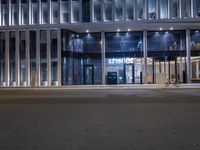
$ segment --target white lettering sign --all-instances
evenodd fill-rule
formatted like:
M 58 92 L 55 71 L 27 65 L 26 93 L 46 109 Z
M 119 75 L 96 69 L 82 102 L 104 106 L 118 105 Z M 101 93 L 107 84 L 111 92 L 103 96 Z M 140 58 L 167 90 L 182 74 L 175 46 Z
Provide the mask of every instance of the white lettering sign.
M 113 59 L 108 59 L 108 64 L 130 64 L 134 63 L 134 58 L 111 58 Z

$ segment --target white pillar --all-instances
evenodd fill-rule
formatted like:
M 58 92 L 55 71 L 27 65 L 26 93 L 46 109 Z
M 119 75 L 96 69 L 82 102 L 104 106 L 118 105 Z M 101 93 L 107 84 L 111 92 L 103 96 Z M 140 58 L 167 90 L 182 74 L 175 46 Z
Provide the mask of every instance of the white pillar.
M 144 79 L 143 83 L 146 84 L 147 84 L 147 32 L 145 29 L 143 32 L 143 52 L 144 66 L 144 72 L 143 70 L 144 74 L 143 77 L 144 75 Z
M 58 86 L 61 86 L 61 66 L 62 68 L 61 63 L 62 58 L 61 55 L 62 50 L 61 47 L 61 40 L 62 42 L 61 37 L 61 32 L 60 28 L 58 28 L 57 37 L 58 35 L 57 39 L 58 43 L 57 41 L 58 46 L 57 53 L 58 54 L 57 56 L 58 58 L 57 57 L 58 62 L 57 63 L 58 67 L 57 65 L 58 69 L 57 71 L 59 72 L 57 72 L 58 82 Z
M 6 85 L 9 86 L 10 86 L 10 67 L 9 63 L 10 65 L 9 52 L 9 31 L 6 31 L 5 34 L 5 41 L 6 39 L 5 48 L 6 48 L 5 55 L 5 61 L 6 59 L 5 64 L 5 76 L 6 80 L 5 78 L 6 82 Z
M 40 86 L 40 30 L 37 30 L 36 33 L 36 77 L 37 79 L 36 78 L 37 84 L 37 86 Z
M 15 39 L 16 41 L 15 48 L 16 46 L 15 51 L 15 58 L 16 64 L 14 65 L 16 65 L 15 69 L 16 79 L 16 86 L 20 86 L 20 62 L 19 47 L 19 30 L 16 30 Z
M 102 65 L 102 83 L 104 86 L 106 82 L 105 75 L 106 72 L 105 71 L 106 67 L 105 69 L 105 32 L 101 32 L 101 51 Z
M 187 53 L 186 58 L 186 68 L 187 72 L 186 70 L 187 74 L 187 83 L 191 83 L 191 64 L 190 60 L 191 62 L 190 56 L 191 58 L 191 53 L 190 38 L 190 31 L 188 28 L 186 31 L 186 55 Z
M 51 49 L 50 42 L 51 42 L 50 39 L 51 41 L 50 37 L 51 39 L 50 34 L 50 30 L 47 30 L 47 85 L 50 86 L 51 86 Z
M 26 30 L 26 86 L 30 86 L 30 35 L 29 32 L 30 34 L 29 30 Z

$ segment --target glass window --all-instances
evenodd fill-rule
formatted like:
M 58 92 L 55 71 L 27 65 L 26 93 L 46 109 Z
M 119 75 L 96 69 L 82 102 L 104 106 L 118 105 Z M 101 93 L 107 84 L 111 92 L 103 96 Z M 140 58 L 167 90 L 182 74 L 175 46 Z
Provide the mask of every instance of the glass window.
M 106 52 L 138 52 L 142 51 L 142 33 L 140 32 L 128 32 L 126 33 L 106 33 Z
M 168 0 L 160 0 L 160 19 L 167 19 L 168 17 Z
M 51 23 L 58 23 L 58 1 L 54 1 L 56 0 L 52 1 L 51 6 Z
M 47 24 L 48 22 L 48 11 L 49 13 L 48 8 L 48 3 L 46 2 L 42 2 L 41 5 L 41 24 Z
M 71 15 L 72 19 L 71 17 L 72 23 L 76 23 L 79 22 L 80 18 L 80 13 L 79 15 L 80 11 L 79 12 L 80 8 L 80 4 L 79 0 L 72 0 L 72 14 Z
M 138 20 L 145 19 L 145 0 L 137 0 L 137 18 Z
M 2 0 L 1 3 L 1 25 L 3 26 L 7 25 L 8 21 L 7 23 L 8 19 L 8 13 L 7 8 L 8 10 L 7 1 L 8 0 Z
M 57 34 L 57 30 L 51 30 L 50 36 L 51 38 L 51 73 L 52 85 L 55 85 L 55 83 L 53 82 L 58 81 L 57 72 L 57 66 L 58 62 L 57 57 L 58 45 Z
M 183 31 L 175 31 L 171 32 L 165 31 L 167 32 L 164 31 L 160 32 L 148 32 L 147 40 L 148 44 L 147 42 L 148 47 L 148 51 L 177 51 L 186 50 L 185 39 L 185 32 Z
M 13 31 L 12 30 L 9 34 L 9 43 L 10 41 L 9 46 L 9 53 L 10 69 L 10 82 L 15 82 L 16 80 L 15 72 L 16 66 L 16 58 L 15 60 L 16 53 L 15 55 L 16 51 L 16 43 L 15 32 Z
M 122 0 L 115 0 L 115 21 L 119 21 L 124 19 L 124 1 Z
M 156 0 L 149 0 L 148 3 L 149 8 L 148 6 L 149 10 L 148 11 L 150 21 L 151 20 L 156 19 L 156 9 L 157 11 L 156 6 Z
M 17 1 L 15 0 L 11 0 L 11 25 L 16 25 L 17 23 L 17 15 L 18 17 L 17 10 Z
M 135 5 L 134 0 L 126 0 L 126 18 L 129 22 L 129 20 L 133 20 L 134 18 L 134 7 Z
M 170 10 L 171 14 L 171 18 L 174 19 L 178 18 L 179 16 L 179 0 L 170 0 L 171 8 L 171 12 Z
M 0 32 L 0 83 L 5 82 L 5 33 L 4 32 Z
M 38 22 L 38 11 L 37 0 L 31 0 L 31 5 L 30 3 L 31 7 L 31 14 L 30 23 L 33 24 L 37 24 Z
M 41 85 L 43 85 L 46 80 L 47 82 L 47 31 L 40 31 L 40 77 Z
M 103 10 L 104 14 L 104 21 L 111 21 L 112 19 L 112 0 L 104 0 L 104 12 Z
M 30 40 L 30 48 L 29 46 L 30 52 L 30 81 L 32 82 L 36 80 L 36 44 L 37 46 L 36 39 L 36 31 L 30 31 L 30 38 L 29 36 Z
M 28 7 L 27 0 L 21 0 L 21 8 L 20 6 L 21 10 L 21 20 L 20 24 L 23 25 L 27 24 L 28 22 L 28 12 L 27 14 L 28 10 Z
M 193 0 L 193 4 L 194 8 L 193 7 L 194 14 L 195 19 L 196 18 L 200 17 L 200 0 Z
M 191 33 L 191 48 L 192 52 L 194 50 L 200 50 L 200 31 L 198 30 L 192 30 Z
M 26 32 L 24 31 L 20 31 L 19 36 L 19 50 L 20 66 L 20 82 L 23 86 L 23 82 L 27 81 L 26 80 Z
M 90 0 L 82 0 L 82 22 L 90 22 Z
M 61 3 L 61 23 L 65 23 L 69 22 L 69 1 L 67 0 L 62 0 Z
M 181 3 L 181 11 L 182 15 L 181 13 L 182 18 L 189 18 L 191 15 L 191 1 L 187 0 L 182 0 Z
M 101 21 L 101 0 L 93 0 L 93 21 L 96 22 Z

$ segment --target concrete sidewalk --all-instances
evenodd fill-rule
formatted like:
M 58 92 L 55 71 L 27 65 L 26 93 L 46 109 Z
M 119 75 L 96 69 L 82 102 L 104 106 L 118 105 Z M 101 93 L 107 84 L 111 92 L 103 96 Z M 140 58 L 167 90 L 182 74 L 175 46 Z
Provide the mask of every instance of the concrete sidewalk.
M 0 87 L 0 90 L 7 89 L 60 89 L 79 90 L 79 89 L 84 90 L 103 90 L 109 89 L 107 90 L 128 89 L 150 89 L 148 90 L 155 89 L 188 89 L 200 89 L 200 84 L 181 84 L 181 86 L 180 87 L 176 87 L 172 84 L 169 85 L 169 87 L 166 87 L 165 84 L 121 84 L 117 85 L 72 85 L 57 87 L 33 87 L 35 88 L 31 87 Z

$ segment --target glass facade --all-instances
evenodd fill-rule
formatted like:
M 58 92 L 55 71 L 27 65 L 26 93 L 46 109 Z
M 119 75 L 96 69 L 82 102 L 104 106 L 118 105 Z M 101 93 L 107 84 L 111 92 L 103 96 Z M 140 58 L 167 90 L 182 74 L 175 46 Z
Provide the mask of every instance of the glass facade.
M 51 0 L 51 23 L 54 24 L 58 23 L 59 19 L 59 11 L 58 13 L 59 9 L 58 4 L 58 0 Z
M 80 1 L 78 0 L 72 0 L 72 8 L 71 17 L 71 21 L 72 23 L 76 23 L 80 21 Z
M 21 12 L 20 19 L 20 23 L 21 25 L 25 25 L 28 24 L 28 13 L 27 13 L 29 9 L 28 10 L 28 5 L 27 0 L 21 0 L 21 5 L 20 6 Z
M 112 19 L 112 0 L 104 0 L 103 3 L 104 1 L 103 7 L 103 11 L 104 21 L 111 21 Z
M 125 32 L 121 33 L 117 32 L 118 33 L 106 33 L 105 38 L 106 43 L 105 46 L 106 50 L 105 54 L 106 58 L 106 83 L 109 83 L 109 75 L 114 73 L 115 75 L 116 73 L 117 83 L 120 84 L 125 84 L 127 83 L 132 84 L 136 83 L 138 84 L 143 83 L 143 74 L 142 76 L 144 62 L 143 61 L 143 51 L 142 42 L 143 44 L 142 37 L 142 32 Z
M 134 20 L 135 16 L 134 18 L 135 12 L 135 10 L 134 12 L 135 9 L 134 5 L 135 7 L 135 1 L 133 0 L 126 0 L 126 20 L 129 21 Z
M 31 9 L 30 12 L 31 10 L 30 19 L 30 24 L 37 24 L 38 22 L 38 9 L 39 11 L 38 7 L 37 0 L 31 0 L 31 4 L 30 5 Z
M 151 20 L 153 20 L 157 18 L 157 12 L 156 14 L 157 10 L 157 6 L 156 8 L 157 4 L 157 0 L 149 0 L 148 3 L 149 8 L 148 6 L 149 10 L 148 8 L 148 18 Z
M 40 82 L 42 86 L 46 85 L 47 79 L 47 31 L 43 30 L 41 31 L 40 32 Z
M 101 84 L 102 80 L 101 74 L 102 68 L 101 63 L 101 37 L 99 33 L 87 34 L 78 34 L 67 30 L 63 30 L 62 33 L 62 83 L 63 85 L 76 84 Z
M 25 85 L 26 81 L 26 32 L 24 31 L 20 31 L 19 36 L 19 56 L 20 64 L 19 62 L 20 66 L 20 85 Z
M 1 3 L 1 25 L 4 26 L 8 24 L 8 13 L 9 15 L 8 11 L 8 7 L 7 0 L 2 0 Z
M 10 13 L 11 16 L 10 21 L 11 26 L 12 25 L 16 25 L 18 20 L 18 16 L 17 18 L 18 14 L 18 9 L 17 4 L 17 0 L 11 0 Z
M 41 19 L 41 24 L 47 24 L 48 22 L 48 12 L 49 12 L 47 0 L 41 0 L 41 6 L 40 4 L 41 13 L 40 15 Z M 52 17 L 55 19 L 53 15 Z
M 58 41 L 57 37 L 58 35 L 57 30 L 51 30 L 50 34 L 50 38 L 51 52 L 51 84 L 54 85 L 55 85 L 58 80 L 57 72 L 58 68 L 58 55 L 57 57 L 58 51 Z
M 0 32 L 0 84 L 1 86 L 2 82 L 5 82 L 5 32 Z
M 29 34 L 30 38 L 29 36 L 30 45 L 29 50 L 30 48 L 30 80 L 32 84 L 35 80 L 36 81 L 37 78 L 36 73 L 37 75 L 36 66 L 36 49 L 37 45 L 36 40 L 36 33 L 37 35 L 36 31 L 32 30 L 29 32 Z
M 191 74 L 192 82 L 195 83 L 200 83 L 200 31 L 198 30 L 192 30 L 191 33 L 191 44 L 190 42 L 191 48 Z
M 8 0 L 0 0 L 0 86 L 51 86 L 93 84 L 128 84 L 159 83 L 159 75 L 165 75 L 165 81 L 177 79 L 184 83 L 200 83 L 200 41 L 200 30 L 198 26 L 200 15 L 200 0 Z
M 101 16 L 102 12 L 101 9 L 102 9 L 101 5 L 102 6 L 101 0 L 93 0 L 93 5 L 92 9 L 93 15 L 93 20 L 94 22 L 98 22 L 101 21 L 102 17 L 102 14 Z
M 9 34 L 9 43 L 10 41 L 9 48 L 9 58 L 10 66 L 9 64 L 10 72 L 10 78 L 11 86 L 13 86 L 15 84 L 16 80 L 16 33 L 15 31 L 11 31 Z

